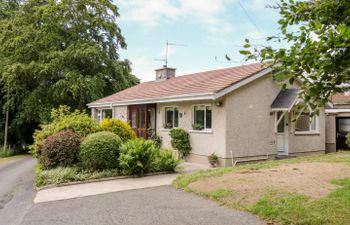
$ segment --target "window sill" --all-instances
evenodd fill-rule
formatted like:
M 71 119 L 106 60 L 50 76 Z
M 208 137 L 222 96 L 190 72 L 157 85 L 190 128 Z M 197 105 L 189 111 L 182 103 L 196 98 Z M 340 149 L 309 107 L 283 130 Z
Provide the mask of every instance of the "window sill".
M 211 130 L 208 129 L 206 130 L 189 130 L 189 133 L 198 133 L 207 134 L 211 134 L 214 132 L 210 129 Z
M 296 131 L 293 133 L 297 136 L 308 135 L 320 135 L 320 132 L 316 131 Z
M 161 132 L 170 132 L 171 129 L 165 128 L 160 129 Z

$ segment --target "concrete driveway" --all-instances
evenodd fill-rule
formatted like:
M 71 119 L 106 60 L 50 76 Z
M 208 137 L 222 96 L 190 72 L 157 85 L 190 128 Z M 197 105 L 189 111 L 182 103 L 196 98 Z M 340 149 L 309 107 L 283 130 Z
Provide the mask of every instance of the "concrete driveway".
M 251 214 L 222 207 L 213 202 L 197 196 L 193 194 L 177 190 L 169 186 L 160 186 L 151 188 L 123 191 L 112 193 L 60 201 L 40 203 L 34 205 L 24 219 L 22 225 L 107 225 L 250 225 L 265 224 L 260 220 Z
M 0 161 L 0 225 L 15 225 L 20 224 L 23 218 L 26 214 L 32 205 L 33 199 L 35 194 L 33 181 L 34 175 L 34 166 L 37 161 L 30 156 L 20 156 L 18 157 L 2 159 Z

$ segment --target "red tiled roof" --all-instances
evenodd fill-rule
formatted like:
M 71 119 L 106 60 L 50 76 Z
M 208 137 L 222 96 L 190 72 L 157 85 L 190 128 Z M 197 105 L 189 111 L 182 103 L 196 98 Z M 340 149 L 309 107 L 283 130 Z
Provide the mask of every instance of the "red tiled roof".
M 97 100 L 89 104 L 115 103 L 122 101 L 145 100 L 145 99 L 150 100 L 165 97 L 175 97 L 185 95 L 195 95 L 216 93 L 240 81 L 265 69 L 264 64 L 258 63 L 250 64 L 241 66 L 228 68 L 209 71 L 174 77 L 168 80 L 145 82 L 111 95 Z
M 338 93 L 332 96 L 330 99 L 334 104 L 350 104 L 350 92 L 345 92 L 343 93 Z

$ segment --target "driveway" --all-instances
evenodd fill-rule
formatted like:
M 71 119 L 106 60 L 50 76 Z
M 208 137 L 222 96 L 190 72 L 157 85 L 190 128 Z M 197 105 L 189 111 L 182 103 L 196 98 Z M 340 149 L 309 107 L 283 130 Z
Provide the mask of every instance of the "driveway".
M 20 156 L 18 157 L 2 159 L 0 161 L 0 225 L 15 225 L 20 224 L 23 218 L 31 207 L 35 192 L 34 191 L 33 181 L 34 175 L 34 166 L 37 161 L 30 156 Z
M 264 223 L 254 216 L 250 214 L 219 206 L 215 203 L 190 193 L 175 189 L 169 186 L 160 186 L 151 188 L 123 191 L 80 198 L 35 204 L 24 219 L 22 225 L 95 225 L 99 224 L 104 225 L 190 225 L 255 225 Z

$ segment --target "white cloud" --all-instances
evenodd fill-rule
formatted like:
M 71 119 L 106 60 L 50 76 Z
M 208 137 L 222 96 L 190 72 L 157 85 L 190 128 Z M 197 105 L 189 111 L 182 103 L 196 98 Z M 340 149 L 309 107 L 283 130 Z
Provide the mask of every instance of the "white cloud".
M 211 33 L 216 34 L 220 33 L 224 35 L 233 31 L 233 26 L 225 20 L 228 6 L 233 1 L 225 0 L 148 0 L 147 1 L 141 0 L 116 0 L 117 3 L 123 11 L 121 20 L 137 22 L 144 26 L 157 26 L 165 20 L 170 21 L 176 21 L 183 19 L 190 23 L 197 24 L 206 29 Z

